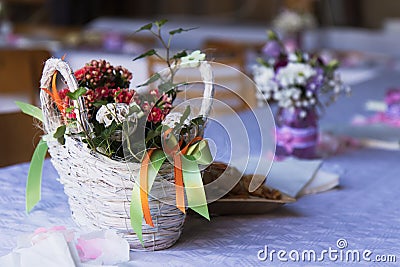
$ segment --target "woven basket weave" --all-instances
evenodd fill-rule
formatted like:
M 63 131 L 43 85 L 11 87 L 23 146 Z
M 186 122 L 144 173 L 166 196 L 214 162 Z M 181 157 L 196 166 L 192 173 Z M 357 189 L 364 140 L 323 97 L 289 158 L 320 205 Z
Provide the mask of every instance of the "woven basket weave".
M 106 229 L 116 229 L 129 243 L 132 250 L 158 250 L 170 247 L 178 240 L 182 231 L 185 215 L 176 206 L 167 204 L 175 202 L 175 187 L 170 185 L 174 182 L 173 166 L 167 161 L 162 166 L 155 180 L 149 196 L 149 205 L 153 221 L 154 227 L 149 226 L 142 221 L 144 247 L 139 241 L 130 224 L 130 208 L 131 194 L 134 183 L 139 174 L 140 163 L 129 163 L 113 160 L 88 148 L 86 144 L 67 135 L 65 145 L 60 145 L 56 140 L 48 140 L 48 144 L 52 162 L 60 177 L 60 181 L 64 186 L 64 190 L 68 197 L 73 220 L 80 226 L 91 230 Z M 77 90 L 77 83 L 72 71 L 66 62 L 53 58 L 46 61 L 41 82 L 41 88 L 49 88 L 52 76 L 56 70 L 61 74 L 71 91 Z M 49 95 L 42 90 L 41 95 L 41 102 L 44 118 L 45 133 L 53 133 L 61 123 L 61 119 Z M 212 83 L 213 77 L 210 65 L 206 62 L 201 62 L 199 69 L 205 86 L 200 115 L 207 116 L 211 107 L 214 90 Z M 157 196 L 157 200 L 151 196 Z M 77 118 L 82 120 L 82 116 Z

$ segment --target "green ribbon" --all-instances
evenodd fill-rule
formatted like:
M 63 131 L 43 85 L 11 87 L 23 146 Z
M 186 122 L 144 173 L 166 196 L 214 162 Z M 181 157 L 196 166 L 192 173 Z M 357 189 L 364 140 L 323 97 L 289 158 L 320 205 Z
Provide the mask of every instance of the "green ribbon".
M 18 101 L 15 101 L 15 104 L 20 108 L 22 112 L 35 118 L 43 122 L 43 114 L 41 109 L 33 105 L 26 103 Z
M 41 198 L 41 187 L 42 175 L 43 165 L 46 154 L 48 147 L 46 141 L 41 139 L 38 144 L 36 148 L 32 157 L 28 174 L 27 182 L 26 187 L 26 210 L 28 214 L 38 202 Z
M 36 147 L 32 157 L 29 169 L 26 186 L 26 212 L 29 213 L 33 208 L 37 204 L 41 198 L 41 186 L 43 166 L 44 160 L 48 149 L 47 142 L 41 139 Z M 20 108 L 22 112 L 35 118 L 43 122 L 43 115 L 42 110 L 37 107 L 27 103 L 16 101 L 15 104 Z
M 138 238 L 143 246 L 142 230 L 143 214 L 140 196 L 139 175 L 134 183 L 131 200 L 130 209 L 130 219 L 131 225 Z M 165 153 L 161 150 L 157 150 L 152 153 L 150 160 L 150 166 L 148 167 L 148 171 L 147 175 L 148 179 L 148 191 L 150 192 L 155 179 L 162 165 L 166 158 Z
M 182 155 L 182 171 L 186 195 L 188 203 L 188 207 L 207 219 L 210 220 L 204 188 L 201 174 L 198 166 L 199 164 L 206 165 L 211 163 L 213 159 L 206 140 L 202 140 L 197 143 L 189 147 L 186 155 Z
M 207 219 L 210 220 L 204 188 L 200 171 L 198 165 L 201 164 L 210 164 L 213 159 L 206 140 L 202 140 L 189 147 L 186 155 L 181 155 L 182 159 L 182 171 L 186 195 L 188 203 L 188 207 Z M 140 196 L 140 189 L 139 180 L 136 180 L 132 192 L 130 212 L 131 225 L 138 238 L 143 246 L 142 228 L 143 218 L 143 214 Z M 149 192 L 160 169 L 167 157 L 162 150 L 157 150 L 152 153 L 150 160 L 151 164 L 148 168 L 148 184 Z M 177 144 L 176 140 L 172 142 L 172 147 Z

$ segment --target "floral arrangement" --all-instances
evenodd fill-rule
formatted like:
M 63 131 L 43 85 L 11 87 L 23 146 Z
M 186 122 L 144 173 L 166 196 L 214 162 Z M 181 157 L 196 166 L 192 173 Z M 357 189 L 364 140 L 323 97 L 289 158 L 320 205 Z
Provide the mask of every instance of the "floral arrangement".
M 310 13 L 300 13 L 290 9 L 285 9 L 273 20 L 272 24 L 275 29 L 283 33 L 294 33 L 313 28 L 316 26 L 316 21 L 314 16 Z
M 176 186 L 176 206 L 185 214 L 185 192 L 188 200 L 186 205 L 209 220 L 207 204 L 198 164 L 209 164 L 212 160 L 207 141 L 202 139 L 203 128 L 206 118 L 199 116 L 191 119 L 189 105 L 183 113 L 171 112 L 180 84 L 173 81 L 180 68 L 199 66 L 206 56 L 198 50 L 190 54 L 185 50 L 171 54 L 170 47 L 173 36 L 191 30 L 180 28 L 168 32 L 168 39 L 164 39 L 161 30 L 167 19 L 143 25 L 138 31 L 148 31 L 160 41 L 165 51 L 165 57 L 153 48 L 133 59 L 137 60 L 151 56 L 158 57 L 167 67 L 165 71 L 153 74 L 145 83 L 137 86 L 146 89 L 141 91 L 129 88 L 133 74 L 121 66 L 114 66 L 104 60 L 93 60 L 74 73 L 78 86 L 74 91 L 67 88 L 58 91 L 56 85 L 58 70 L 51 71 L 52 78 L 51 89 L 41 88 L 51 99 L 52 108 L 60 119 L 61 125 L 53 132 L 48 133 L 39 144 L 33 155 L 27 185 L 27 211 L 30 211 L 40 198 L 41 167 L 48 147 L 46 142 L 56 140 L 62 145 L 67 145 L 66 137 L 85 143 L 94 153 L 99 153 L 114 160 L 139 163 L 141 168 L 133 175 L 138 179 L 134 182 L 130 212 L 131 225 L 142 243 L 142 223 L 143 217 L 148 225 L 153 226 L 148 200 L 148 193 L 157 174 L 168 157 L 172 157 L 173 176 Z M 18 105 L 22 111 L 43 121 L 42 109 L 19 102 Z M 194 189 L 184 187 L 184 180 L 189 182 Z M 207 72 L 211 72 L 211 67 L 205 63 L 204 65 Z M 59 64 L 64 60 L 50 59 Z M 151 164 L 154 171 L 147 171 Z
M 266 50 L 267 57 L 258 59 L 259 64 L 254 66 L 253 72 L 255 81 L 259 89 L 258 96 L 259 104 L 266 100 L 275 103 L 280 107 L 294 111 L 296 108 L 301 109 L 300 116 L 305 118 L 307 110 L 317 108 L 321 108 L 335 101 L 342 92 L 350 93 L 350 88 L 344 85 L 339 75 L 336 71 L 339 64 L 335 60 L 325 63 L 322 58 L 317 55 L 313 55 L 300 51 L 292 53 L 287 52 L 284 45 L 274 32 L 268 31 L 268 46 Z

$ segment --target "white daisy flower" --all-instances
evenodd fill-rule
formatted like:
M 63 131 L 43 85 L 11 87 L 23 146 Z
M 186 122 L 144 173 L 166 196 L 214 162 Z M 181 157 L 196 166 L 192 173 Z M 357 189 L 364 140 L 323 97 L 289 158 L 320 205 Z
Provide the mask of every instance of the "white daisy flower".
M 206 55 L 199 50 L 196 50 L 191 53 L 191 54 L 181 58 L 181 62 L 180 66 L 183 68 L 189 68 L 198 67 L 200 63 L 200 61 L 204 61 L 206 56 Z
M 118 123 L 123 123 L 125 120 L 129 112 L 129 105 L 128 105 L 124 103 L 108 103 L 107 105 L 103 105 L 98 111 L 96 115 L 96 120 L 100 123 L 101 123 L 105 125 L 105 127 L 109 127 L 112 123 L 114 120 Z

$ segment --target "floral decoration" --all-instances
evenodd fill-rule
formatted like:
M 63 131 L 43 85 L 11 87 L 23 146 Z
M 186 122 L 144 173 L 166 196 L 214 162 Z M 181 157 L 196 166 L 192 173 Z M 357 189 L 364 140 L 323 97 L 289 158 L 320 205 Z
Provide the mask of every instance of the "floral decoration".
M 307 110 L 317 107 L 321 109 L 326 106 L 335 101 L 340 94 L 350 92 L 350 88 L 343 83 L 337 70 L 339 63 L 334 60 L 327 63 L 320 57 L 316 54 L 310 54 L 300 51 L 292 53 L 287 52 L 284 45 L 274 32 L 270 31 L 268 33 L 270 48 L 265 58 L 259 58 L 259 64 L 255 65 L 253 69 L 254 79 L 259 90 L 258 97 L 260 105 L 265 100 L 270 102 L 277 103 L 279 107 L 292 110 L 296 108 L 302 109 L 300 116 L 305 117 Z

